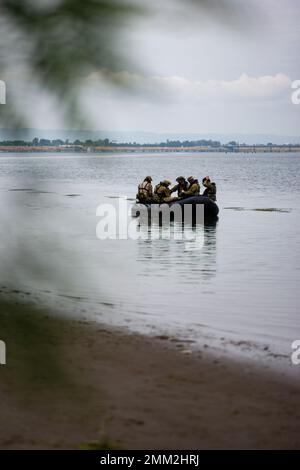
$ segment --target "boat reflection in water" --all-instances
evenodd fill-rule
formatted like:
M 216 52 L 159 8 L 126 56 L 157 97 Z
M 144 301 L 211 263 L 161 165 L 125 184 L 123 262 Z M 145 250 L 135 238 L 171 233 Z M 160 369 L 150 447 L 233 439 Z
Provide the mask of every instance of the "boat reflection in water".
M 201 280 L 205 281 L 216 275 L 216 234 L 218 219 L 213 220 L 197 224 L 193 223 L 185 223 L 174 221 L 164 223 L 160 222 L 153 222 L 149 224 L 145 221 L 137 221 L 141 236 L 138 240 L 137 261 L 141 262 L 142 266 L 140 272 L 141 275 L 149 278 L 152 276 L 169 279 L 165 282 L 184 284 L 186 283 L 198 285 Z

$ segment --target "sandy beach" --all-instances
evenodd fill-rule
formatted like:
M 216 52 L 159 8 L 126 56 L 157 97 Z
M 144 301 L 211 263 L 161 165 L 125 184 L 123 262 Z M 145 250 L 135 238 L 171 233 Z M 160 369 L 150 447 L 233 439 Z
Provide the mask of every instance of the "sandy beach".
M 150 338 L 111 329 L 82 320 L 73 320 L 53 317 L 32 307 L 5 302 L 1 304 L 0 332 L 7 345 L 7 364 L 1 367 L 0 397 L 1 401 L 0 416 L 0 449 L 74 449 L 81 448 L 114 449 L 299 449 L 300 415 L 299 398 L 300 382 L 292 382 L 283 376 L 249 364 L 241 364 L 213 357 L 205 351 L 191 354 L 183 344 L 170 341 L 167 337 Z

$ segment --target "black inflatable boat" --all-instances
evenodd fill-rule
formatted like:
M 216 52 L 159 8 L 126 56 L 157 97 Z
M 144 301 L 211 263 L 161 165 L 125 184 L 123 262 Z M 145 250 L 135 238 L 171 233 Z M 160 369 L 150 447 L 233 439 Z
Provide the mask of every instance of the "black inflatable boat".
M 204 206 L 204 216 L 205 220 L 217 219 L 219 211 L 217 204 L 209 198 L 204 196 L 194 196 L 163 204 L 173 208 L 176 210 L 174 206 L 180 205 L 182 210 L 182 215 L 184 218 L 184 210 L 187 205 L 189 205 L 189 210 L 192 205 L 192 210 L 191 212 L 194 222 L 196 213 L 196 208 L 199 204 Z M 163 205 L 153 204 L 148 204 L 136 203 L 132 208 L 132 217 L 138 217 L 142 209 L 146 207 L 148 211 L 148 214 L 151 214 L 151 211 L 154 207 L 159 209 Z

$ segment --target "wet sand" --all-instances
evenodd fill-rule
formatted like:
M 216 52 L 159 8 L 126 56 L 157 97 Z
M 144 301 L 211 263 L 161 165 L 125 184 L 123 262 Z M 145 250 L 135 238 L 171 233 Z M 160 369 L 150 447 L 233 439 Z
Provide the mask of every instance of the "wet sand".
M 68 449 L 87 448 L 112 449 L 300 449 L 300 366 L 298 380 L 291 381 L 281 375 L 250 364 L 234 362 L 212 356 L 205 350 L 196 354 L 190 352 L 185 345 L 170 341 L 168 337 L 150 338 L 119 331 L 82 321 L 54 318 L 35 308 L 1 303 L 0 337 L 7 343 L 7 365 L 0 367 L 0 449 Z

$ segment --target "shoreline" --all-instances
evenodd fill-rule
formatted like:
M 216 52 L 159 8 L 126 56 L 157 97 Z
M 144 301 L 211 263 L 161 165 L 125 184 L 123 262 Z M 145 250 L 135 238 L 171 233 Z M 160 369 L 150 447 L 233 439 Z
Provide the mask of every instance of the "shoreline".
M 255 146 L 251 145 L 238 147 L 233 150 L 224 147 L 218 148 L 180 147 L 155 147 L 148 146 L 142 147 L 108 147 L 87 147 L 87 148 L 73 145 L 63 147 L 51 146 L 0 146 L 0 154 L 11 153 L 19 153 L 23 154 L 30 153 L 41 154 L 45 153 L 66 154 L 74 153 L 83 155 L 112 154 L 148 154 L 153 155 L 161 153 L 170 154 L 168 153 L 183 154 L 187 153 L 204 154 L 259 154 L 300 153 L 300 146 L 276 145 L 271 147 L 265 146 Z
M 160 449 L 230 449 L 234 448 L 277 449 L 299 449 L 300 413 L 299 405 L 300 380 L 289 380 L 281 374 L 251 364 L 214 357 L 205 350 L 190 354 L 164 340 L 121 331 L 88 321 L 55 317 L 44 311 L 18 303 L 7 302 L 1 305 L 0 336 L 7 344 L 7 365 L 1 367 L 0 395 L 1 399 L 0 420 L 7 425 L 0 429 L 0 449 L 33 448 Z M 12 314 L 15 322 L 11 326 Z M 24 337 L 18 334 L 28 332 Z
M 38 305 L 41 311 L 59 312 L 60 317 L 84 324 L 88 324 L 95 328 L 100 327 L 116 333 L 117 335 L 134 336 L 142 337 L 155 342 L 164 347 L 195 357 L 202 352 L 218 360 L 225 359 L 230 362 L 235 362 L 241 365 L 249 365 L 255 368 L 280 374 L 288 380 L 300 379 L 300 368 L 293 366 L 291 360 L 292 348 L 288 349 L 283 347 L 283 340 L 279 343 L 272 343 L 267 340 L 260 340 L 249 337 L 237 332 L 233 332 L 222 330 L 217 330 L 211 326 L 203 324 L 201 331 L 195 335 L 191 335 L 187 328 L 175 328 L 161 324 L 155 326 L 138 323 L 133 328 L 131 323 L 117 321 L 113 321 L 110 315 L 102 313 L 100 318 L 95 312 L 91 313 L 89 305 L 82 305 L 78 309 L 73 300 L 68 304 L 60 304 L 52 305 L 40 297 L 28 291 L 10 289 L 6 286 L 2 286 L 1 289 L 7 301 L 16 300 L 20 303 L 26 303 L 30 296 L 30 304 Z

